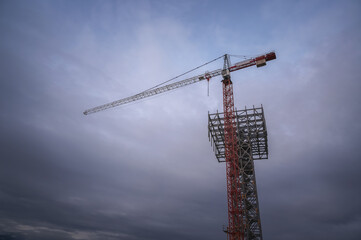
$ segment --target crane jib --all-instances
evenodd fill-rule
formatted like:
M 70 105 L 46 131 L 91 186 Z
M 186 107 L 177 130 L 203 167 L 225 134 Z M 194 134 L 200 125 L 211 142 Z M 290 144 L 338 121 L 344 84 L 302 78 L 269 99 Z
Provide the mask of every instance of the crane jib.
M 222 69 L 219 69 L 199 75 L 177 82 L 156 88 L 144 91 L 135 95 L 112 102 L 89 109 L 83 112 L 84 115 L 86 115 L 100 111 L 110 108 L 125 104 L 135 101 L 158 94 L 198 82 L 202 81 L 206 79 L 208 80 L 213 77 L 218 76 L 222 74 Z M 258 67 L 266 65 L 266 62 L 277 58 L 275 52 L 269 52 L 269 53 L 252 58 L 239 62 L 235 63 L 233 66 L 229 67 L 229 72 L 233 72 L 241 69 L 256 65 Z

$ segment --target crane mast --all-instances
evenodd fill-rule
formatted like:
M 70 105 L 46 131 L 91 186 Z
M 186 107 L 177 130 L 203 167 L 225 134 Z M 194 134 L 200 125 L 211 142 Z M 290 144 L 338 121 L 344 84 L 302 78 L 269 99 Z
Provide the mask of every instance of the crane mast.
M 218 161 L 222 158 L 226 165 L 227 189 L 228 217 L 228 227 L 224 230 L 227 234 L 227 240 L 254 240 L 252 239 L 262 240 L 262 234 L 258 206 L 258 202 L 253 161 L 255 159 L 264 159 L 268 157 L 267 140 L 267 135 L 262 107 L 258 109 L 253 108 L 253 114 L 249 114 L 248 110 L 240 111 L 235 111 L 234 105 L 233 82 L 232 84 L 230 73 L 238 70 L 256 65 L 258 67 L 266 66 L 266 62 L 277 58 L 274 51 L 230 65 L 229 55 L 224 55 L 224 64 L 223 69 L 219 69 L 192 77 L 181 81 L 159 87 L 149 89 L 132 96 L 115 101 L 89 109 L 83 112 L 86 115 L 149 97 L 205 80 L 209 80 L 216 76 L 222 75 L 223 103 L 224 112 L 222 117 L 219 113 L 209 115 L 209 133 L 215 146 L 215 150 Z
M 222 79 L 223 92 L 224 125 L 224 132 L 225 154 L 226 166 L 227 188 L 228 214 L 228 226 L 226 230 L 229 240 L 244 240 L 244 228 L 242 218 L 242 195 L 240 177 L 239 179 L 240 171 L 238 160 L 237 139 L 235 127 L 233 84 L 231 80 L 229 68 L 229 60 L 227 55 L 225 55 L 224 59 L 223 80 Z

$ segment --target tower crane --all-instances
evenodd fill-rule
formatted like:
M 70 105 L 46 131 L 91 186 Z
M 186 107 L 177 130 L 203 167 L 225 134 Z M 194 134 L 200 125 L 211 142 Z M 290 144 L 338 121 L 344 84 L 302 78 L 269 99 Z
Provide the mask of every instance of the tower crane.
M 260 126 L 265 130 L 252 132 L 248 125 L 241 124 L 238 120 L 244 123 L 249 123 L 248 111 L 244 110 L 245 118 L 239 115 L 234 106 L 233 83 L 232 84 L 230 73 L 235 71 L 253 66 L 261 67 L 266 65 L 266 62 L 276 59 L 276 55 L 274 51 L 238 62 L 232 65 L 230 63 L 228 54 L 223 55 L 224 61 L 223 68 L 214 70 L 173 83 L 152 88 L 131 96 L 85 110 L 82 114 L 87 115 L 149 97 L 192 84 L 206 80 L 209 81 L 211 78 L 222 75 L 223 103 L 223 116 L 215 115 L 219 124 L 215 125 L 213 121 L 209 115 L 209 129 L 212 136 L 213 142 L 216 146 L 216 155 L 217 159 L 223 158 L 226 165 L 227 187 L 228 217 L 228 227 L 224 230 L 227 234 L 227 240 L 241 240 L 262 239 L 262 234 L 259 215 L 257 194 L 256 189 L 252 153 L 260 157 L 257 159 L 265 159 L 260 155 L 267 151 L 267 141 L 260 143 L 266 136 L 265 126 L 263 122 L 264 118 L 256 119 L 261 114 L 256 112 L 252 115 L 255 122 L 250 124 L 254 129 Z

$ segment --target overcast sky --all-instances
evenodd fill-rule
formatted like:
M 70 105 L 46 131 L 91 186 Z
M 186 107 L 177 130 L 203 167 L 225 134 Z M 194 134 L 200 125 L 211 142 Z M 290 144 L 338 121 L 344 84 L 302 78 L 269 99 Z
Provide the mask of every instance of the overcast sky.
M 255 162 L 263 235 L 266 240 L 313 239 L 361 239 L 361 122 L 361 47 L 361 1 L 68 1 L 3 1 L 0 7 L 0 239 L 40 240 L 51 239 L 84 239 L 97 240 L 226 239 L 221 227 L 227 224 L 225 165 L 217 162 L 207 136 L 207 112 L 223 111 L 221 77 L 211 79 L 209 98 L 205 81 L 149 99 L 86 116 L 82 114 L 85 109 L 135 94 L 226 53 L 251 56 L 275 50 L 278 58 L 262 68 L 250 68 L 232 73 L 236 108 L 264 105 L 269 137 L 269 159 Z M 224 64 L 219 60 L 193 74 L 221 68 Z M 243 59 L 231 58 L 232 63 Z

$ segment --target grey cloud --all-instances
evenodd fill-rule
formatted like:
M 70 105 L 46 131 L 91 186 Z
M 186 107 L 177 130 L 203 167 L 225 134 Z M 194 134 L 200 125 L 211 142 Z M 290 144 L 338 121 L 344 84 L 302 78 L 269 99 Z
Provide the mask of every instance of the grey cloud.
M 104 6 L 97 12 L 97 5 L 92 2 L 87 6 L 80 6 L 75 3 L 38 3 L 30 4 L 5 2 L 0 5 L 0 29 L 4 34 L 0 46 L 0 158 L 0 239 L 217 239 L 226 237 L 221 230 L 227 219 L 225 167 L 217 163 L 207 138 L 207 109 L 212 112 L 221 107 L 221 86 L 217 78 L 211 84 L 211 97 L 206 99 L 206 86 L 200 84 L 132 105 L 106 111 L 98 115 L 82 116 L 85 108 L 145 89 L 147 84 L 161 81 L 160 77 L 171 75 L 179 63 L 168 50 L 176 45 L 184 54 L 174 55 L 182 58 L 198 45 L 199 51 L 186 64 L 193 64 L 201 55 L 216 54 L 219 50 L 209 50 L 219 39 L 202 44 L 188 35 L 194 36 L 192 30 L 184 34 L 189 25 L 168 15 L 150 22 L 143 21 L 156 12 L 145 14 L 144 10 L 157 11 L 147 4 L 139 13 L 130 2 L 125 3 L 125 10 L 113 9 L 120 14 L 110 15 L 111 5 Z M 361 19 L 352 13 L 341 22 L 343 13 L 336 14 L 331 27 L 324 23 L 337 9 L 360 9 L 359 3 L 343 6 L 331 5 L 327 11 L 306 15 L 315 21 L 299 21 L 284 14 L 284 9 L 266 4 L 264 8 L 278 12 L 268 36 L 267 44 L 274 44 L 279 57 L 264 68 L 234 74 L 236 107 L 264 103 L 269 133 L 270 160 L 256 162 L 257 179 L 264 239 L 357 239 L 361 236 L 359 156 L 360 114 L 360 70 L 357 65 L 361 55 L 358 47 L 361 37 L 357 24 Z M 157 31 L 164 31 L 171 26 L 172 34 L 166 40 L 165 46 L 161 46 Z M 128 20 L 117 30 L 106 25 L 113 20 Z M 130 11 L 136 19 L 134 26 L 125 12 Z M 248 36 L 261 33 L 255 30 L 247 30 Z M 268 17 L 261 17 L 252 22 L 256 25 Z M 144 30 L 151 40 L 141 39 Z M 219 44 L 239 46 L 237 42 Z M 172 43 L 178 33 L 181 40 Z M 322 32 L 313 31 L 323 26 Z M 286 9 L 296 11 L 287 4 Z M 232 30 L 232 36 L 239 36 Z M 223 33 L 220 27 L 216 32 Z M 213 21 L 208 27 L 215 26 Z

